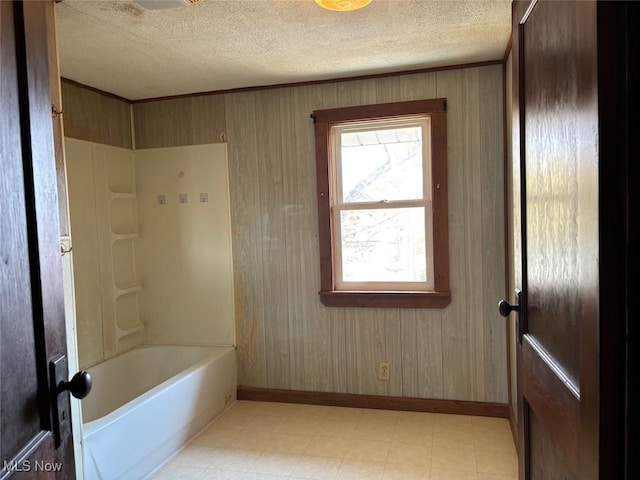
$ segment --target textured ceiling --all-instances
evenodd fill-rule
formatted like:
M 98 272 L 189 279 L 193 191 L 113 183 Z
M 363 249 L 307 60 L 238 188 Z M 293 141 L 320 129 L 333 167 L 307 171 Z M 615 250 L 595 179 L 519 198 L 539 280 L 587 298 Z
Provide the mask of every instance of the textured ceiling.
M 162 9 L 149 9 L 132 1 L 64 0 L 56 5 L 60 66 L 63 77 L 133 100 L 199 92 L 376 74 L 502 59 L 510 33 L 510 0 L 373 0 L 369 6 L 355 12 L 339 13 L 320 9 L 313 0 L 205 0 L 195 5 Z

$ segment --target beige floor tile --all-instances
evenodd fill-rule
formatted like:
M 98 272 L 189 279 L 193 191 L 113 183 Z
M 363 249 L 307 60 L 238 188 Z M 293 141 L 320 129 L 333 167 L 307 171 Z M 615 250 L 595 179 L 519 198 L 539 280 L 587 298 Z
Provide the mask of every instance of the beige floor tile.
M 318 435 L 327 437 L 344 438 L 348 439 L 352 438 L 359 424 L 357 421 L 349 419 L 343 420 L 329 419 L 325 419 L 322 423 L 318 430 Z
M 479 480 L 477 472 L 472 472 L 456 470 L 442 469 L 432 468 L 430 474 L 430 480 Z
M 274 452 L 294 454 L 300 454 L 304 452 L 309 444 L 310 440 L 315 437 L 309 435 L 305 435 L 282 433 L 278 433 L 273 435 L 265 449 L 268 452 Z
M 299 460 L 299 455 L 273 453 L 267 452 L 263 452 L 263 455 L 259 456 L 250 468 L 248 472 L 272 475 L 289 476 Z
M 464 471 L 477 472 L 476 453 L 474 449 L 462 449 L 433 445 L 432 447 L 431 464 L 432 468 L 447 470 L 460 470 Z
M 408 465 L 399 465 L 386 463 L 385 470 L 383 476 L 383 480 L 425 480 L 429 479 L 430 473 L 430 469 L 427 467 Z
M 202 477 L 206 470 L 205 468 L 175 464 L 169 464 L 163 468 L 152 477 L 153 480 L 197 480 Z
M 340 459 L 344 457 L 350 444 L 350 440 L 345 438 L 337 438 L 320 436 L 316 436 L 311 439 L 304 452 L 306 455 L 336 458 Z
M 242 480 L 246 473 L 241 471 L 235 471 L 223 470 L 215 468 L 208 468 L 204 473 L 198 480 Z
M 195 445 L 199 445 L 219 447 L 230 447 L 232 442 L 238 437 L 244 433 L 245 429 L 222 427 L 218 427 L 213 425 L 198 435 L 191 443 Z
M 409 444 L 421 443 L 426 444 L 432 444 L 433 430 L 431 425 L 420 425 L 422 424 L 407 425 L 397 424 L 391 437 L 391 441 L 395 442 Z
M 474 440 L 474 447 L 478 450 L 498 451 L 507 452 L 515 456 L 516 455 L 515 444 L 511 432 L 506 433 L 491 431 L 474 430 L 473 438 Z
M 216 447 L 211 447 L 200 445 L 196 445 L 190 444 L 177 453 L 170 463 L 172 464 L 193 467 L 201 467 L 205 468 L 210 466 L 212 464 L 219 454 L 219 449 Z
M 212 426 L 223 428 L 229 428 L 242 429 L 250 427 L 256 415 L 252 413 L 248 413 L 237 410 L 232 410 L 222 416 L 212 423 Z
M 326 416 L 325 417 L 326 420 L 356 421 L 359 421 L 360 417 L 362 413 L 362 409 L 359 409 L 347 407 L 328 407 Z
M 154 476 L 154 480 L 421 480 L 517 480 L 517 458 L 509 423 L 506 419 L 413 412 L 239 401 L 218 418 Z
M 430 444 L 412 444 L 392 443 L 387 458 L 387 464 L 397 464 L 415 466 L 429 467 L 431 464 L 431 450 L 432 448 Z
M 475 445 L 473 433 L 469 428 L 458 428 L 451 426 L 434 425 L 432 440 L 433 445 L 437 445 L 442 446 L 458 448 L 467 448 L 471 449 L 475 448 Z
M 291 473 L 291 477 L 299 478 L 309 480 L 334 480 L 342 464 L 342 460 L 337 458 L 310 456 L 304 455 L 299 458 L 298 462 L 294 467 Z
M 296 416 L 308 418 L 312 418 L 325 419 L 330 411 L 331 407 L 327 406 L 317 405 L 310 405 L 300 404 L 295 406 L 293 416 Z
M 272 432 L 244 430 L 242 434 L 239 435 L 233 440 L 229 446 L 231 448 L 244 450 L 261 451 L 265 449 L 271 442 L 274 436 Z
M 292 415 L 295 410 L 296 405 L 283 403 L 272 402 L 239 401 L 232 407 L 231 412 L 238 413 L 236 412 L 247 413 L 257 415 L 284 417 L 288 417 Z
M 265 402 L 265 407 L 264 414 L 285 417 L 289 417 L 295 415 L 299 410 L 299 405 L 295 404 L 283 403 L 273 403 Z
M 424 412 L 400 411 L 397 414 L 397 425 L 411 425 L 432 426 L 434 422 L 434 413 Z
M 268 407 L 268 402 L 237 400 L 226 412 L 234 412 L 238 411 L 242 413 L 249 413 L 264 414 L 265 409 Z
M 394 429 L 394 432 L 398 432 L 406 434 L 415 435 L 421 435 L 425 434 L 430 435 L 433 433 L 433 425 L 430 423 L 422 423 L 418 422 L 413 424 L 407 424 L 397 423 Z
M 248 472 L 241 480 L 282 480 L 289 479 L 289 476 L 285 476 L 268 474 L 261 473 Z
M 290 417 L 285 417 L 273 415 L 253 415 L 252 418 L 251 423 L 244 428 L 254 431 L 263 431 L 276 432 L 280 430 L 283 424 L 283 418 L 288 418 Z
M 385 466 L 384 462 L 372 462 L 355 460 L 345 459 L 340 468 L 336 477 L 336 480 L 382 480 L 384 472 Z
M 452 428 L 463 430 L 467 431 L 470 435 L 473 431 L 472 417 L 467 415 L 436 414 L 433 414 L 433 418 L 434 432 L 437 427 Z
M 355 460 L 381 462 L 385 462 L 390 449 L 391 443 L 382 441 L 368 440 L 353 439 L 350 444 L 345 454 L 345 458 Z
M 260 456 L 259 452 L 237 449 L 220 449 L 218 455 L 214 460 L 212 464 L 212 468 L 218 468 L 223 470 L 244 471 L 249 471 L 252 466 Z
M 508 419 L 504 418 L 491 417 L 471 416 L 472 425 L 474 429 L 479 429 L 485 431 L 489 431 L 510 432 L 510 424 Z
M 427 445 L 432 445 L 432 438 L 431 434 L 413 435 L 403 434 L 394 432 L 393 436 L 391 438 L 392 442 L 408 445 L 418 444 Z
M 364 423 L 378 423 L 396 425 L 398 417 L 398 412 L 390 410 L 368 409 L 364 409 L 361 413 L 359 418 L 359 422 Z
M 478 480 L 518 480 L 518 476 L 517 474 L 513 475 L 494 475 L 490 474 L 478 473 Z
M 480 473 L 504 475 L 517 475 L 518 467 L 516 457 L 510 452 L 478 451 L 476 452 L 477 462 L 477 471 Z
M 369 440 L 386 441 L 390 441 L 394 432 L 395 426 L 394 424 L 376 423 L 364 423 L 360 422 L 357 425 L 353 433 L 353 438 L 356 439 Z
M 323 420 L 318 418 L 310 417 L 312 418 L 302 417 L 289 417 L 282 425 L 280 429 L 280 433 L 294 434 L 311 435 L 321 434 L 322 430 Z

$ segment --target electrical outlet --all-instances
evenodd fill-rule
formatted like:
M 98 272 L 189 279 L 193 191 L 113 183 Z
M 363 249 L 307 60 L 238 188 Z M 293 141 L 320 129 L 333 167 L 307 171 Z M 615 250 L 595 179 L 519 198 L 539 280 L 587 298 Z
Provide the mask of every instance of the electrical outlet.
M 379 371 L 378 376 L 380 380 L 389 381 L 390 379 L 390 364 L 386 362 L 380 362 L 379 367 Z

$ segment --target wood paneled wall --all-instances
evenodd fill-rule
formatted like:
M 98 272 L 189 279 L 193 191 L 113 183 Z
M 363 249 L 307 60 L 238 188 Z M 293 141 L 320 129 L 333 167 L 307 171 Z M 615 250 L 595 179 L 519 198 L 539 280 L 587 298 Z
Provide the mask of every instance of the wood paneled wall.
M 236 323 L 240 384 L 245 386 L 316 391 L 497 402 L 508 402 L 506 326 L 495 305 L 505 294 L 503 162 L 503 72 L 501 64 L 478 67 L 360 80 L 210 95 L 135 104 L 134 113 L 137 148 L 219 142 L 225 132 L 228 144 L 233 244 Z M 451 303 L 446 309 L 398 309 L 328 308 L 319 301 L 319 270 L 313 125 L 310 115 L 313 110 L 353 105 L 435 98 L 448 98 L 449 220 Z M 391 381 L 378 381 L 377 368 L 382 360 L 391 364 Z
M 505 321 L 497 314 L 497 302 L 504 293 L 503 122 L 503 73 L 500 65 L 403 76 L 226 94 L 225 105 L 229 155 L 233 236 L 237 334 L 241 384 L 245 386 L 399 396 L 507 402 L 507 365 Z M 452 304 L 444 310 L 327 308 L 318 301 L 319 272 L 313 127 L 309 114 L 316 109 L 440 97 L 448 97 L 449 226 Z M 378 362 L 391 362 L 391 381 L 377 380 Z
M 125 100 L 102 94 L 94 90 L 76 84 L 63 79 L 61 85 L 62 89 L 64 133 L 65 136 L 82 140 L 130 149 L 133 148 L 132 136 L 130 103 Z
M 137 103 L 133 105 L 135 129 L 135 141 L 137 149 L 220 143 L 224 143 L 225 123 L 225 104 L 223 94 L 216 95 L 203 95 Z

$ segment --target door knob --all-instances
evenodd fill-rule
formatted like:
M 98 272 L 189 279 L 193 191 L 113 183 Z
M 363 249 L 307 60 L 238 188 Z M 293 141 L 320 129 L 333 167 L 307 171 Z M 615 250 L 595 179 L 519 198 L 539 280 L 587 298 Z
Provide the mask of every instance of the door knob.
M 519 312 L 519 305 L 513 305 L 509 303 L 505 300 L 504 299 L 499 301 L 498 306 L 499 312 L 501 316 L 506 317 L 513 311 L 518 312 Z
M 71 425 L 71 416 L 69 398 L 64 392 L 68 391 L 76 398 L 81 399 L 87 396 L 91 390 L 92 382 L 90 373 L 83 371 L 76 373 L 70 381 L 67 381 L 67 362 L 65 354 L 57 354 L 51 359 L 49 363 L 51 407 L 52 413 L 52 428 L 56 448 L 60 447 L 64 439 L 70 437 Z
M 523 296 L 523 292 L 519 289 L 515 289 L 516 299 L 516 304 L 513 305 L 503 299 L 498 302 L 498 308 L 500 315 L 506 318 L 513 311 L 517 312 L 518 316 L 516 321 L 518 334 L 518 342 L 521 343 L 523 335 L 527 332 L 527 309 L 526 307 L 527 303 Z M 523 304 L 525 308 L 520 309 Z
M 511 312 L 514 311 L 520 314 L 520 307 L 521 303 L 522 293 L 520 289 L 515 289 L 516 299 L 517 304 L 513 305 L 503 299 L 498 302 L 498 307 L 500 315 L 504 317 L 508 317 Z
M 90 393 L 92 386 L 92 381 L 91 374 L 85 371 L 79 371 L 72 377 L 71 381 L 64 381 L 59 384 L 58 391 L 60 392 L 68 390 L 76 399 L 83 399 Z

